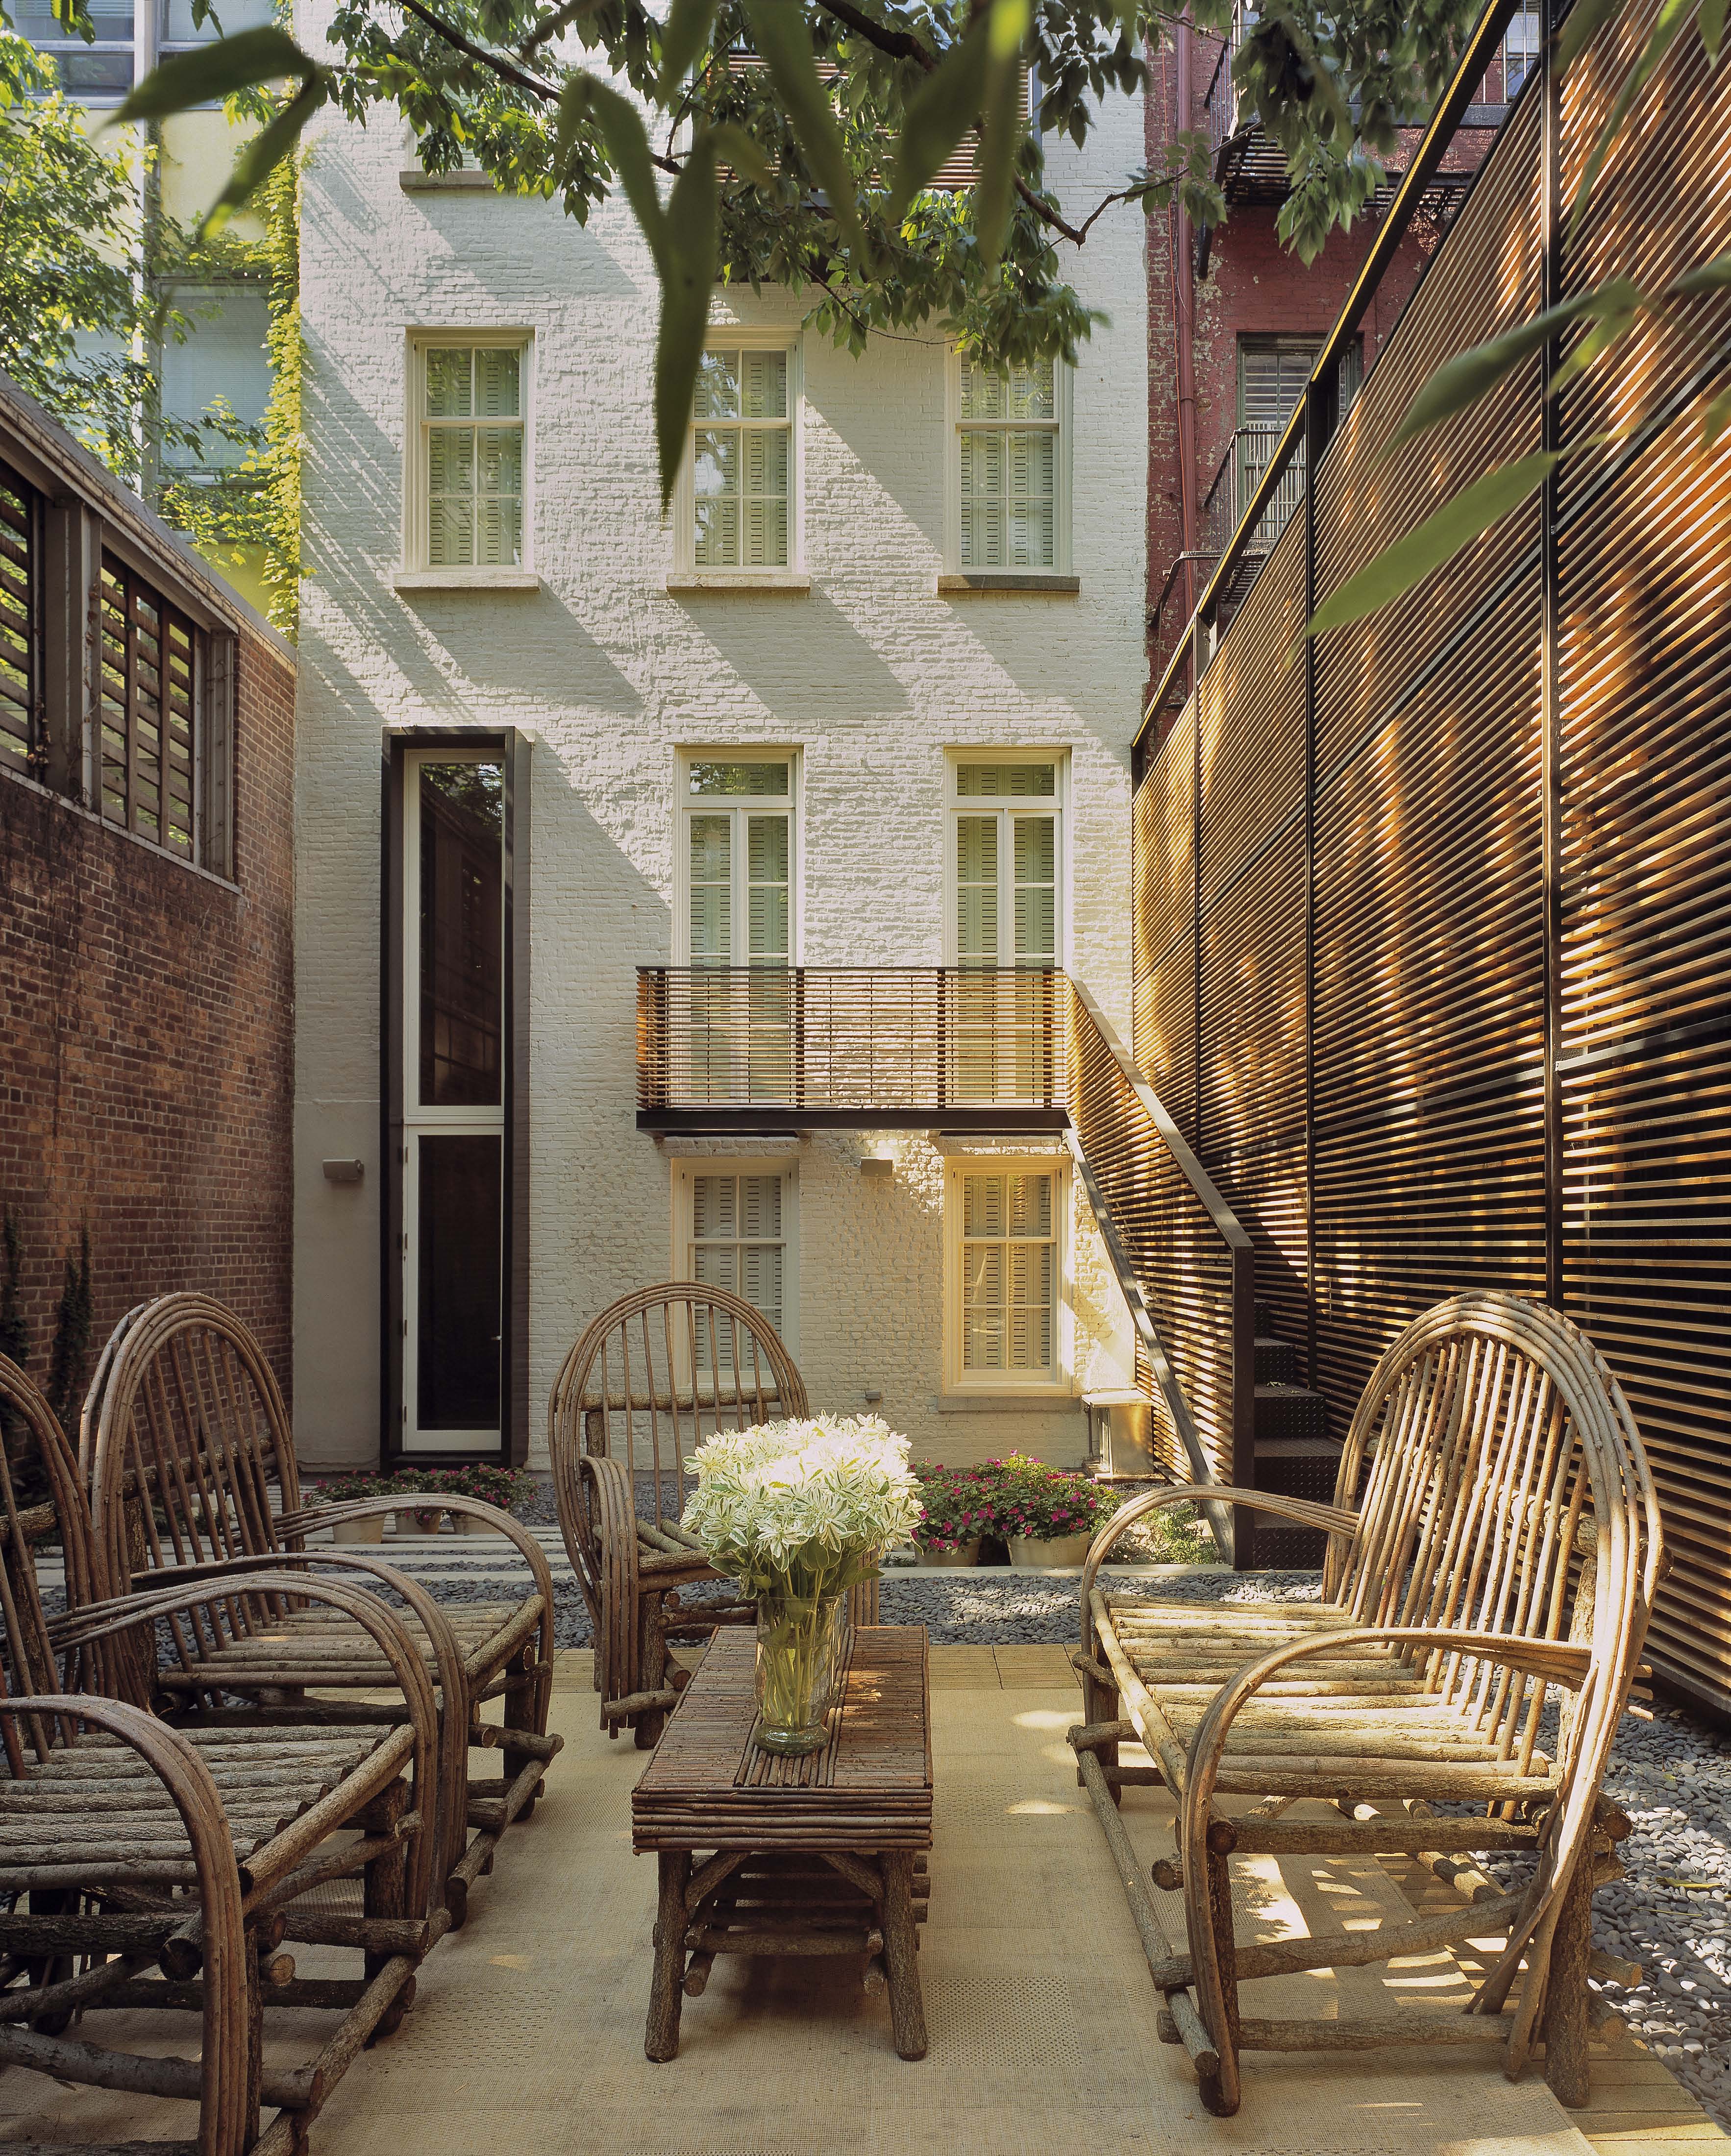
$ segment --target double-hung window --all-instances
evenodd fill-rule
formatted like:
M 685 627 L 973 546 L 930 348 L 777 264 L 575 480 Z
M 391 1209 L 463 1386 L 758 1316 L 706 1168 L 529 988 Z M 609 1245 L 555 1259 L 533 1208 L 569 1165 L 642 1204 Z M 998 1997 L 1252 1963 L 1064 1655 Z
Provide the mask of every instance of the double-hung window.
M 1067 465 L 1065 417 L 1069 384 L 1066 372 L 1050 358 L 1002 370 L 963 355 L 956 356 L 952 373 L 953 559 L 959 570 L 1066 571 L 1068 567 Z
M 411 569 L 456 572 L 521 570 L 527 566 L 526 468 L 528 341 L 520 335 L 477 336 L 455 334 L 418 340 L 412 354 L 412 421 L 405 537 L 405 565 Z
M 794 1329 L 796 1209 L 794 1167 L 788 1162 L 691 1161 L 675 1163 L 674 1190 L 675 1276 L 732 1292 L 759 1311 L 791 1346 Z M 700 1366 L 709 1353 L 706 1337 L 698 1341 Z M 722 1352 L 731 1352 L 731 1339 L 717 1340 Z
M 786 344 L 763 347 L 742 341 L 715 341 L 702 355 L 692 414 L 679 567 L 700 572 L 771 572 L 794 568 L 799 557 L 798 354 Z
M 950 1391 L 1059 1389 L 1066 1383 L 1067 1344 L 1063 1287 L 1066 1260 L 1067 1178 L 1064 1165 L 1054 1158 L 1020 1159 L 964 1157 L 950 1160 L 946 1173 L 946 1385 Z
M 1062 963 L 1064 760 L 1049 754 L 1037 757 L 959 756 L 952 763 L 949 820 L 950 963 L 955 968 L 951 1077 L 959 1098 L 979 1101 L 1049 1102 L 1056 1080 L 1057 1005 L 1056 970 Z
M 690 967 L 691 1083 L 696 1100 L 714 1101 L 788 1100 L 792 1083 L 790 982 L 797 923 L 796 760 L 791 756 L 752 752 L 743 755 L 693 753 L 682 759 L 680 846 L 685 953 Z

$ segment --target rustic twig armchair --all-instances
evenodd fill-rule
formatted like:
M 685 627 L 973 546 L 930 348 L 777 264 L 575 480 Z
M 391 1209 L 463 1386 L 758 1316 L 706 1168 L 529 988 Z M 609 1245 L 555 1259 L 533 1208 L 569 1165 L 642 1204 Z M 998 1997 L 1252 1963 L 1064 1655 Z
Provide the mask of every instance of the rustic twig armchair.
M 259 1343 L 234 1314 L 203 1296 L 177 1293 L 129 1314 L 104 1351 L 85 1411 L 84 1448 L 103 1589 L 112 1595 L 171 1579 L 197 1579 L 204 1566 L 304 1567 L 306 1535 L 324 1526 L 392 1509 L 389 1498 L 303 1507 L 291 1430 L 279 1388 Z M 317 1548 L 317 1560 L 384 1579 L 409 1604 L 404 1619 L 439 1688 L 444 1900 L 454 1927 L 465 1921 L 469 1892 L 509 1824 L 530 1814 L 547 1764 L 562 1741 L 547 1732 L 554 1632 L 552 1574 L 538 1542 L 511 1515 L 475 1499 L 441 1496 L 444 1507 L 484 1517 L 513 1543 L 531 1572 L 531 1591 L 517 1601 L 440 1606 L 378 1557 Z M 178 1666 L 158 1672 L 157 1684 L 177 1702 L 182 1718 L 205 1724 L 367 1717 L 372 1708 L 333 1703 L 316 1695 L 376 1687 L 382 1661 L 366 1630 L 317 1608 L 284 1607 L 261 1629 L 249 1603 L 211 1604 L 204 1625 L 174 1627 Z M 468 1777 L 470 1746 L 499 1747 L 503 1778 L 487 1784 Z M 478 1708 L 502 1695 L 502 1726 L 480 1722 Z
M 0 1357 L 0 2059 L 77 2083 L 196 2102 L 198 2124 L 197 2156 L 299 2156 L 308 2124 L 362 2046 L 394 2030 L 413 2000 L 416 1966 L 445 1925 L 435 1907 L 435 1721 L 432 1688 L 418 1654 L 393 1610 L 342 1583 L 265 1571 L 247 1579 L 244 1599 L 264 1623 L 292 1594 L 367 1635 L 403 1709 L 334 1726 L 309 1723 L 279 1740 L 257 1732 L 177 1730 L 149 1711 L 156 1626 L 203 1624 L 211 1587 L 182 1585 L 117 1605 L 98 1601 L 90 1517 L 74 1460 L 43 1396 L 14 1364 Z M 64 2034 L 73 2019 L 113 2010 L 163 2011 L 180 2045 L 193 2009 L 201 2037 L 198 2059 L 143 2055 L 95 2044 L 87 2017 L 74 2042 Z M 267 2009 L 336 2010 L 342 2020 L 308 2063 L 266 2071 L 260 2046 Z M 359 1974 L 297 1980 L 285 1939 L 358 1950 Z M 51 1537 L 60 1543 L 72 1614 L 52 1623 L 45 1617 L 33 1553 Z M 331 1911 L 330 1882 L 358 1881 L 353 1911 Z M 260 2136 L 260 2110 L 278 2112 Z M 302 1898 L 324 1888 L 316 1911 Z
M 1655 1490 L 1628 1402 L 1591 1343 L 1556 1312 L 1513 1296 L 1478 1293 L 1441 1304 L 1400 1334 L 1374 1372 L 1352 1422 L 1333 1507 L 1212 1486 L 1163 1490 L 1125 1507 L 1094 1540 L 1082 1577 L 1081 1671 L 1087 1722 L 1071 1736 L 1167 2007 L 1160 2033 L 1189 2050 L 1209 2109 L 1237 2109 L 1240 2051 L 1474 2041 L 1498 2046 L 1512 2076 L 1544 2041 L 1546 2078 L 1565 2104 L 1586 2102 L 1590 1910 L 1595 1886 L 1621 1873 L 1614 1847 L 1630 1826 L 1600 1785 L 1665 1561 Z M 1171 1605 L 1100 1589 L 1098 1569 L 1123 1530 L 1158 1506 L 1200 1497 L 1235 1500 L 1324 1529 L 1330 1537 L 1321 1604 Z M 1232 1854 L 1412 1854 L 1478 1904 L 1368 1934 L 1238 1946 L 1227 1868 Z M 1245 1979 L 1426 1952 L 1502 1931 L 1508 1939 L 1461 2020 L 1406 2010 L 1373 2023 L 1256 2020 L 1240 2014 Z M 1184 1894 L 1188 1953 L 1171 1951 L 1117 1810 L 1125 1787 L 1153 1781 L 1173 1790 L 1179 1861 L 1154 1873 Z M 1463 1859 L 1466 1851 L 1533 1851 L 1532 1884 L 1505 1895 Z M 1466 1799 L 1485 1807 L 1476 1818 L 1436 1817 L 1436 1803 Z M 1119 1765 L 1122 1739 L 1145 1744 L 1152 1767 Z M 1325 1800 L 1326 1819 L 1288 1815 L 1302 1798 Z M 1503 2010 L 1523 1958 L 1526 1973 L 1514 2010 Z M 1251 1810 L 1223 1808 L 1225 1795 L 1264 1799 Z
M 680 1589 L 718 1577 L 680 1523 L 691 1452 L 715 1433 L 809 1414 L 804 1385 L 783 1342 L 760 1312 L 728 1291 L 691 1282 L 670 1282 L 634 1291 L 603 1310 L 568 1353 L 549 1399 L 549 1443 L 561 1528 L 593 1622 L 601 1722 L 611 1735 L 629 1726 L 639 1748 L 652 1748 L 686 1676 L 669 1665 L 668 1642 L 706 1638 L 717 1625 L 750 1620 L 750 1604 L 681 1604 Z M 876 1622 L 876 1585 L 854 1590 L 854 1621 Z

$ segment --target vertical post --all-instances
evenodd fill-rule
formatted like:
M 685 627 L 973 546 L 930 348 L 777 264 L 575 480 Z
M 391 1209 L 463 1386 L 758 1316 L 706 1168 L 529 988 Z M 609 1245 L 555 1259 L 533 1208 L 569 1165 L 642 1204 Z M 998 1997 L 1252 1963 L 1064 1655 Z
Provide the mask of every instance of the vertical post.
M 1318 1384 L 1315 1011 L 1317 918 L 1316 891 L 1316 787 L 1318 701 L 1317 659 L 1314 639 L 1306 635 L 1303 646 L 1302 844 L 1304 1088 L 1305 1379 L 1312 1388 Z M 1318 386 L 1313 378 L 1305 390 L 1302 595 L 1304 619 L 1307 623 L 1318 604 L 1315 475 L 1320 459 L 1322 423 Z
M 44 760 L 38 774 L 53 790 L 100 812 L 100 671 L 101 530 L 99 518 L 74 494 L 56 497 L 44 514 L 43 613 L 41 693 Z
M 1563 1118 L 1558 1060 L 1561 1021 L 1561 829 L 1559 562 L 1557 536 L 1559 484 L 1555 470 L 1544 480 L 1540 495 L 1540 733 L 1543 1055 L 1544 1229 L 1545 1298 L 1554 1309 L 1563 1306 Z M 1563 236 L 1560 211 L 1560 91 L 1552 54 L 1559 9 L 1557 0 L 1544 0 L 1539 65 L 1542 70 L 1540 309 L 1550 309 L 1564 299 Z M 1560 357 L 1560 340 L 1547 341 L 1540 355 L 1540 448 L 1554 451 L 1563 440 L 1561 400 L 1549 393 Z
M 1230 1250 L 1230 1324 L 1231 1480 L 1237 1486 L 1254 1488 L 1256 1485 L 1254 1265 L 1253 1250 L 1247 1240 Z M 1257 1516 L 1253 1510 L 1240 1506 L 1233 1507 L 1232 1562 L 1240 1572 L 1255 1567 Z
M 1202 1092 L 1202 778 L 1200 685 L 1206 661 L 1203 651 L 1203 625 L 1199 616 L 1193 618 L 1191 627 L 1191 702 L 1193 735 L 1193 769 L 1192 837 L 1193 855 L 1193 1089 L 1189 1137 L 1194 1149 L 1200 1155 L 1203 1142 Z

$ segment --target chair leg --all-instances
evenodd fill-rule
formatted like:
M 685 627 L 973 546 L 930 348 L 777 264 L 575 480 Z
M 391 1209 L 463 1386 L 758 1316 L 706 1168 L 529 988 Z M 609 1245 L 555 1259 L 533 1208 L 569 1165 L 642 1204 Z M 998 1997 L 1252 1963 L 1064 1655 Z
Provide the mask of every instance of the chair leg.
M 645 1691 L 660 1691 L 665 1684 L 668 1657 L 662 1595 L 656 1591 L 643 1594 L 639 1606 L 639 1665 L 641 1689 Z M 654 1750 L 665 1724 L 665 1710 L 656 1708 L 644 1712 L 634 1719 L 634 1742 L 639 1750 Z
M 508 1682 L 501 1700 L 501 1718 L 505 1727 L 540 1734 L 545 1732 L 537 1727 L 537 1693 L 539 1680 L 534 1671 L 538 1657 L 538 1635 L 527 1641 L 513 1661 L 516 1676 Z M 511 1748 L 507 1742 L 501 1748 L 503 1777 L 507 1790 L 531 1763 L 532 1754 Z M 516 1814 L 516 1822 L 526 1821 L 532 1815 L 541 1789 L 538 1784 Z
M 1082 1679 L 1084 1722 L 1092 1726 L 1121 1718 L 1120 1697 L 1116 1688 L 1107 1688 L 1084 1671 Z M 1097 1754 L 1103 1768 L 1116 1767 L 1119 1763 L 1119 1745 L 1116 1740 L 1097 1747 Z M 1110 1785 L 1110 1794 L 1114 1805 L 1122 1808 L 1122 1790 L 1117 1785 Z M 1083 1778 L 1079 1761 L 1077 1766 L 1077 1786 L 1082 1786 Z
M 371 1860 L 363 1871 L 363 1910 L 368 1917 L 403 1917 L 414 1913 L 408 1908 L 406 1890 L 408 1845 L 398 1840 L 390 1850 Z M 381 1791 L 367 1810 L 365 1821 L 368 1832 L 390 1833 L 408 1807 L 408 1795 L 406 1782 L 399 1779 Z M 411 1978 L 403 1986 L 367 2040 L 368 2048 L 398 2028 L 413 1998 L 414 1984 Z M 393 1957 L 369 1950 L 364 1954 L 364 1978 L 370 1983 Z
M 1199 1998 L 1205 2020 L 1219 2052 L 1220 2063 L 1215 2073 L 1200 2077 L 1198 2088 L 1205 2108 L 1215 2116 L 1231 2116 L 1238 2110 L 1240 2100 L 1239 2069 L 1240 2015 L 1236 1967 L 1235 1924 L 1228 1856 L 1208 1847 L 1205 1856 L 1209 1919 L 1215 1945 L 1220 1976 L 1220 1996 L 1216 2003 Z
M 1561 1902 L 1545 1974 L 1545 1992 L 1541 2026 L 1546 2047 L 1544 2078 L 1560 2103 L 1569 2108 L 1583 2108 L 1590 2099 L 1588 1961 L 1591 1948 L 1591 1928 L 1593 1858 L 1590 1847 L 1581 1853 Z

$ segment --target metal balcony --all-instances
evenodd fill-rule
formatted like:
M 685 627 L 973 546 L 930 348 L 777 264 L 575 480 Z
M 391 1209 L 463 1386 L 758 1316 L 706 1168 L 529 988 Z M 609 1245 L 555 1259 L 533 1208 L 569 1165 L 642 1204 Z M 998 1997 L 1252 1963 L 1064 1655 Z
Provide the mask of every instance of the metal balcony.
M 826 1127 L 1023 1132 L 1064 1128 L 1066 1119 L 1068 981 L 1054 968 L 881 968 L 758 966 L 744 968 L 653 966 L 638 969 L 638 1127 L 649 1130 L 739 1133 Z

